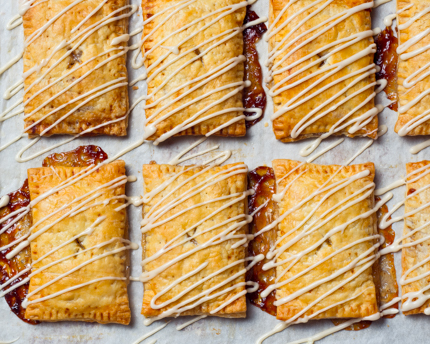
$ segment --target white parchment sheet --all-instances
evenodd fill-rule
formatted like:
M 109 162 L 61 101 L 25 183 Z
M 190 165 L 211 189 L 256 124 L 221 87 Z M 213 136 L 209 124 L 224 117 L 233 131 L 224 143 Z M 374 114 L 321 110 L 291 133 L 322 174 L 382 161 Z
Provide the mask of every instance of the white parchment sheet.
M 20 337 L 16 343 L 130 343 L 161 325 L 163 321 L 155 323 L 148 327 L 143 325 L 143 317 L 140 313 L 143 290 L 141 282 L 131 282 L 129 290 L 132 319 L 130 326 L 112 325 L 103 325 L 92 323 L 45 323 L 35 326 L 24 323 L 11 312 L 4 299 L 0 299 L 0 343 Z M 157 343 L 182 344 L 203 343 L 207 344 L 218 343 L 255 343 L 258 337 L 272 329 L 279 321 L 250 304 L 247 318 L 237 320 L 212 317 L 201 320 L 181 331 L 176 330 L 176 325 L 189 321 L 189 317 L 175 319 L 164 329 L 148 339 L 144 343 L 157 339 Z M 310 141 L 285 144 L 276 141 L 271 128 L 269 117 L 273 113 L 271 99 L 268 104 L 263 120 L 250 129 L 246 137 L 237 139 L 212 137 L 195 150 L 203 150 L 220 143 L 220 149 L 229 149 L 234 152 L 229 162 L 244 161 L 251 169 L 264 164 L 270 165 L 274 158 L 304 159 L 299 154 L 299 150 Z M 426 138 L 400 138 L 393 130 L 397 114 L 386 108 L 379 116 L 380 123 L 388 126 L 388 132 L 356 159 L 353 163 L 375 162 L 377 187 L 385 186 L 405 175 L 405 166 L 407 162 L 423 160 L 430 157 L 430 147 L 417 155 L 411 155 L 408 148 Z M 374 323 L 367 329 L 357 332 L 342 331 L 323 339 L 322 343 L 428 343 L 428 328 L 430 319 L 422 315 L 406 317 L 400 314 L 393 319 L 383 319 Z M 128 184 L 127 191 L 128 196 L 143 194 L 141 165 L 154 160 L 160 163 L 166 163 L 181 150 L 197 139 L 192 137 L 169 140 L 157 147 L 146 143 L 122 157 L 126 161 L 128 174 L 137 175 L 137 182 Z M 0 153 L 0 196 L 20 188 L 27 175 L 27 168 L 41 166 L 43 156 L 22 164 L 15 161 L 15 155 L 29 140 L 24 139 Z M 70 150 L 80 145 L 91 144 L 99 145 L 111 156 L 138 140 L 143 132 L 143 108 L 139 106 L 131 113 L 129 134 L 127 138 L 104 137 L 80 138 L 54 150 L 58 152 Z M 23 44 L 23 31 L 21 26 L 9 32 L 5 25 L 18 11 L 18 0 L 2 0 L 0 6 L 0 66 L 4 64 L 21 51 Z M 294 326 L 268 339 L 265 343 L 283 343 L 309 336 L 332 326 L 331 321 L 312 321 L 307 324 Z M 319 158 L 315 163 L 324 164 L 341 164 L 369 140 L 364 138 L 354 139 L 347 138 L 342 144 Z M 23 118 L 19 116 L 0 123 L 0 146 L 15 138 L 23 128 Z M 22 60 L 0 77 L 0 95 L 4 94 L 5 89 L 20 78 L 22 73 Z M 140 242 L 141 236 L 140 230 L 141 208 L 129 207 L 131 241 Z M 383 27 L 382 20 L 386 14 L 395 13 L 395 2 L 391 1 L 373 10 L 373 27 Z M 132 252 L 132 277 L 141 274 L 141 250 Z M 45 148 L 66 137 L 41 139 L 27 154 Z M 268 16 L 268 0 L 259 0 L 252 8 L 261 16 Z M 146 92 L 144 82 L 140 82 L 138 91 L 130 89 L 130 103 Z M 130 24 L 130 31 L 141 26 L 142 21 L 140 13 L 133 15 Z M 0 97 L 0 113 L 18 100 L 19 94 L 7 102 Z M 258 46 L 261 64 L 266 59 L 267 45 L 263 40 Z M 389 207 L 403 198 L 404 188 L 394 190 L 395 197 L 388 203 Z M 143 70 L 136 71 L 129 66 L 129 80 L 136 78 Z M 338 138 L 329 138 L 320 145 L 322 149 Z M 395 257 L 398 276 L 400 271 L 400 252 Z M 402 222 L 394 225 L 398 237 L 402 230 Z M 378 95 L 378 101 L 386 104 L 385 93 Z M 139 0 L 130 1 L 139 5 Z M 135 36 L 130 44 L 138 40 Z

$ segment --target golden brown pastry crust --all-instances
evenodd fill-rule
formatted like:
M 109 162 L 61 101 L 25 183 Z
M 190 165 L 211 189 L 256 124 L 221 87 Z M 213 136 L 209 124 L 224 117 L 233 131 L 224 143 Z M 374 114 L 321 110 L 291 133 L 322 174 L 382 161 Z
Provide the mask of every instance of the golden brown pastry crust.
M 209 263 L 207 267 L 195 275 L 178 284 L 175 288 L 168 292 L 157 300 L 157 304 L 167 301 L 185 289 L 203 278 L 236 261 L 245 258 L 246 251 L 243 246 L 234 249 L 230 248 L 238 239 L 224 242 L 198 251 L 167 269 L 148 282 L 144 283 L 144 292 L 142 314 L 146 317 L 156 316 L 177 304 L 210 288 L 230 277 L 244 268 L 244 263 L 238 264 L 222 273 L 217 275 L 176 301 L 159 310 L 151 308 L 150 303 L 154 296 L 173 282 L 187 273 L 194 270 L 205 262 Z M 155 227 L 144 235 L 142 239 L 143 259 L 152 256 L 170 240 L 192 225 L 203 219 L 223 205 L 235 198 L 231 198 L 192 209 L 160 226 Z M 159 221 L 193 205 L 220 197 L 247 191 L 247 173 L 239 173 L 206 188 L 198 194 L 168 211 Z M 180 313 L 181 316 L 204 314 L 225 317 L 246 317 L 246 297 L 242 296 L 215 314 L 209 313 L 240 292 L 245 288 L 241 286 L 218 297 L 202 304 L 190 310 Z M 144 270 L 150 271 L 170 261 L 179 255 L 193 249 L 196 244 L 202 244 L 223 231 L 233 224 L 244 220 L 240 219 L 196 237 L 194 242 L 188 242 L 177 247 L 145 265 Z M 144 189 L 147 194 L 185 167 L 177 166 L 152 164 L 143 166 Z M 199 225 L 197 231 L 202 231 L 235 216 L 242 214 L 247 214 L 247 196 L 244 199 L 223 210 L 208 220 Z M 196 167 L 182 175 L 156 196 L 144 206 L 144 214 L 148 213 L 161 198 L 186 179 L 202 170 L 202 167 Z M 213 168 L 187 183 L 174 194 L 175 198 L 197 184 L 211 178 L 214 174 L 240 164 L 234 164 Z M 241 273 L 239 277 L 217 290 L 219 291 L 245 281 L 245 275 Z M 248 229 L 247 225 L 239 229 L 236 234 L 247 233 Z M 174 196 L 170 196 L 162 204 L 166 204 L 172 200 Z
M 69 10 L 52 24 L 44 33 L 24 50 L 24 73 L 29 70 L 44 59 L 48 58 L 59 44 L 64 40 L 68 41 L 90 26 L 100 21 L 114 11 L 128 4 L 128 0 L 110 0 L 78 30 L 74 34 L 70 33 L 81 21 L 99 5 L 101 1 L 89 0 L 78 4 Z M 78 134 L 85 130 L 125 116 L 128 110 L 128 89 L 126 85 L 103 94 L 87 103 L 51 129 L 44 136 L 56 134 Z M 113 38 L 128 33 L 128 17 L 111 23 L 102 27 L 86 39 L 71 55 L 66 58 L 56 67 L 40 82 L 30 89 L 24 96 L 25 101 L 46 86 L 69 72 L 73 68 L 110 49 L 115 48 L 110 43 Z M 31 116 L 25 119 L 25 129 L 49 113 L 54 109 L 108 82 L 123 77 L 127 77 L 126 62 L 126 55 L 122 55 L 94 71 L 70 89 L 55 99 Z M 26 39 L 49 20 L 66 7 L 73 3 L 73 0 L 48 0 L 40 3 L 27 11 L 23 17 L 24 35 Z M 41 93 L 28 103 L 24 108 L 26 116 L 32 112 L 53 96 L 59 93 L 80 77 L 108 58 L 120 52 L 120 50 L 115 50 L 107 54 L 99 57 Z M 30 136 L 37 136 L 88 97 L 71 104 L 51 115 L 27 131 Z M 92 131 L 89 135 L 100 134 L 122 136 L 127 134 L 128 119 L 124 119 Z M 25 79 L 25 90 L 42 75 L 83 37 L 82 36 L 70 45 L 58 51 L 44 68 Z M 125 47 L 127 43 L 121 43 L 115 47 Z M 130 12 L 127 8 L 123 13 Z
M 407 60 L 403 60 L 399 58 L 398 67 L 398 88 L 399 106 L 403 106 L 419 96 L 423 92 L 429 89 L 430 81 L 430 76 L 425 78 L 414 86 L 408 89 L 403 86 L 404 80 L 426 64 L 430 58 L 430 49 L 420 54 Z M 430 6 L 430 0 L 397 0 L 397 9 L 401 10 L 413 4 L 411 8 L 398 14 L 398 25 L 403 24 L 419 12 Z M 395 132 L 397 132 L 411 120 L 425 112 L 430 108 L 430 96 L 426 96 L 421 101 L 406 112 L 398 114 L 398 119 L 395 126 Z M 408 28 L 400 30 L 399 41 L 399 46 L 429 28 L 429 13 L 417 20 Z M 408 136 L 426 135 L 430 134 L 430 121 L 426 121 L 407 133 Z M 430 44 L 430 36 L 427 35 L 404 52 L 408 53 Z
M 240 32 L 227 41 L 215 47 L 203 56 L 184 68 L 169 80 L 167 84 L 152 98 L 147 101 L 148 106 L 167 93 L 196 78 L 205 74 L 233 58 L 243 54 L 243 36 Z M 142 48 L 143 54 L 168 35 L 193 21 L 221 8 L 242 2 L 239 0 L 219 0 L 215 1 L 197 0 L 171 17 L 166 24 L 162 24 L 160 28 L 146 40 Z M 148 139 L 154 140 L 163 134 L 171 130 L 209 105 L 217 101 L 239 86 L 235 86 L 215 93 L 184 108 L 156 125 L 157 132 Z M 174 102 L 159 114 L 156 119 L 204 94 L 226 85 L 243 81 L 244 75 L 244 67 L 242 62 L 183 98 Z M 180 54 L 223 32 L 242 26 L 245 15 L 245 6 L 224 17 L 186 42 L 179 49 Z M 231 32 L 189 53 L 166 68 L 162 67 L 177 56 L 172 54 L 155 69 L 163 68 L 163 72 L 158 74 L 154 79 L 148 81 L 148 95 L 158 87 L 177 69 L 215 43 L 226 37 Z M 238 116 L 243 115 L 243 111 L 234 111 L 206 120 L 178 133 L 177 135 L 204 135 Z M 176 0 L 142 0 L 143 20 L 148 19 L 168 7 L 180 2 Z M 168 39 L 162 46 L 173 46 L 194 33 L 201 27 L 209 23 L 221 14 L 216 14 L 205 19 Z M 216 112 L 230 108 L 242 108 L 242 91 L 218 104 L 198 117 L 202 118 Z M 213 135 L 228 136 L 242 136 L 246 134 L 245 120 L 243 119 L 218 131 Z M 147 119 L 167 104 L 197 84 L 185 86 L 171 96 L 145 111 Z M 146 69 L 154 64 L 159 57 L 166 53 L 165 49 L 158 47 L 146 57 L 145 62 Z M 168 11 L 144 26 L 143 36 L 147 35 L 173 11 Z
M 26 317 L 33 320 L 46 321 L 81 321 L 128 324 L 131 316 L 128 299 L 126 280 L 106 280 L 93 283 L 44 301 L 29 305 L 26 311 Z M 65 218 L 31 242 L 31 253 L 33 262 L 59 245 L 85 230 L 101 216 L 108 217 L 97 226 L 91 235 L 80 238 L 80 244 L 75 240 L 44 259 L 33 267 L 33 271 L 52 262 L 84 249 L 89 248 L 115 238 L 123 238 L 127 236 L 128 227 L 126 209 L 118 211 L 114 209 L 125 203 L 125 198 L 112 200 L 106 205 L 96 205 L 74 216 Z M 32 209 L 33 223 L 35 223 L 64 205 L 106 183 L 125 174 L 125 162 L 115 161 L 100 168 L 88 176 L 37 203 Z M 98 278 L 107 277 L 127 277 L 127 251 L 123 251 L 94 261 L 40 291 L 28 299 L 31 301 Z M 32 200 L 56 186 L 62 181 L 85 169 L 81 167 L 43 167 L 28 169 L 29 187 Z M 63 273 L 96 256 L 125 246 L 122 242 L 116 241 L 105 246 L 78 255 L 55 265 L 32 277 L 30 281 L 29 293 Z M 109 190 L 102 189 L 103 194 L 88 204 L 102 201 L 112 197 L 126 194 L 124 184 Z M 75 204 L 52 216 L 32 230 L 36 232 L 48 224 L 54 221 L 79 203 Z
M 342 90 L 358 76 L 354 76 L 339 83 L 284 114 L 273 121 L 273 130 L 277 139 L 283 142 L 290 142 L 319 136 L 329 131 L 335 123 L 372 94 L 373 88 L 366 90 L 308 126 L 301 133 L 297 138 L 293 138 L 291 134 L 295 126 L 314 109 Z M 371 19 L 369 9 L 354 14 L 331 29 L 295 52 L 282 63 L 279 68 L 282 68 L 302 58 L 312 52 L 330 43 L 357 33 L 371 29 Z M 303 32 L 317 25 L 335 15 L 348 9 L 370 1 L 366 0 L 335 0 L 323 10 L 305 23 L 299 30 L 288 39 L 286 44 Z M 373 37 L 368 37 L 334 54 L 326 60 L 326 64 L 313 66 L 285 83 L 283 86 L 289 85 L 306 76 L 332 64 L 342 61 L 363 50 L 373 43 Z M 308 80 L 273 97 L 275 112 L 279 110 L 290 100 L 317 80 L 330 72 L 331 70 Z M 313 88 L 312 92 L 317 91 L 333 81 L 353 72 L 361 69 L 373 63 L 373 54 L 369 54 L 356 61 Z M 378 120 L 376 115 L 369 124 L 353 134 L 348 133 L 349 126 L 334 135 L 359 136 L 365 136 L 376 139 L 377 135 Z M 306 11 L 294 19 L 279 32 L 269 40 L 270 51 L 302 20 L 311 12 Z M 310 58 L 287 71 L 274 76 L 271 86 L 276 84 L 286 77 L 321 57 L 321 54 Z M 313 2 L 313 0 L 302 0 L 294 3 L 289 7 L 276 26 L 280 25 L 288 18 Z M 273 23 L 275 18 L 290 0 L 270 0 L 269 22 Z M 375 81 L 375 77 L 372 73 L 347 91 L 345 95 L 349 95 Z M 373 99 L 350 117 L 349 120 L 359 117 L 374 107 Z M 295 47 L 325 27 L 324 27 L 303 37 L 292 46 Z M 288 49 L 275 58 L 275 63 L 281 60 L 290 49 Z M 335 104 L 331 103 L 315 114 L 312 118 L 325 111 Z M 339 102 L 344 96 L 340 96 L 335 102 Z M 335 46 L 326 51 L 334 50 Z M 310 94 L 306 94 L 302 99 Z
M 404 275 L 407 270 L 427 257 L 430 249 L 430 242 L 428 240 L 411 247 L 402 248 L 402 274 Z M 430 217 L 430 208 L 425 208 L 413 215 L 405 218 L 403 236 L 405 236 L 410 232 L 428 222 Z M 405 205 L 405 213 L 410 212 L 423 205 L 429 202 L 430 196 L 430 190 L 427 189 L 406 200 Z M 402 295 L 411 292 L 417 292 L 430 284 L 430 277 L 428 276 L 417 281 L 402 286 Z M 426 175 L 415 182 L 411 182 L 407 183 L 406 192 L 407 196 L 430 183 L 430 176 Z M 402 241 L 403 245 L 416 241 L 430 234 L 429 228 L 425 227 Z M 409 174 L 418 169 L 430 164 L 430 161 L 423 161 L 419 162 L 406 164 L 406 173 Z M 414 270 L 405 277 L 408 279 L 413 278 L 430 270 L 430 264 L 428 263 Z M 429 307 L 430 301 L 426 301 L 424 305 L 412 310 L 402 312 L 406 315 L 424 313 L 425 308 Z M 408 180 L 416 179 L 420 173 L 410 176 Z
M 370 267 L 347 284 L 319 302 L 304 314 L 309 315 L 336 303 L 360 294 L 357 298 L 334 307 L 317 315 L 312 319 L 331 318 L 352 318 L 368 316 L 378 312 L 378 307 L 372 273 L 372 268 Z M 341 167 L 337 165 L 327 165 L 305 164 L 292 173 L 281 181 L 278 190 L 282 189 L 302 172 L 307 171 L 292 184 L 279 204 L 279 214 L 281 215 L 314 192 Z M 356 221 L 346 227 L 344 231 L 333 235 L 317 249 L 307 254 L 301 259 L 279 281 L 284 281 L 344 246 L 362 238 L 376 234 L 376 215 L 374 214 L 366 218 Z M 277 289 L 277 299 L 285 297 L 316 281 L 329 276 L 348 264 L 354 259 L 373 246 L 374 241 L 366 241 L 342 252 L 313 269 L 304 275 Z M 354 175 L 365 170 L 370 170 L 370 175 L 355 181 L 332 195 L 319 207 L 315 213 L 306 223 L 310 224 L 322 214 L 336 204 L 343 203 L 343 199 L 367 185 L 373 182 L 375 172 L 373 162 L 364 164 L 347 166 L 332 179 L 331 184 Z M 297 254 L 314 244 L 324 236 L 328 231 L 373 208 L 374 204 L 373 195 L 347 209 L 316 231 L 302 239 L 282 253 L 278 261 L 284 260 L 291 254 Z M 347 278 L 353 275 L 352 269 L 338 277 L 317 287 L 293 300 L 277 307 L 277 318 L 284 321 L 291 318 L 319 297 Z M 278 226 L 278 238 L 282 236 L 300 223 L 318 203 L 326 193 L 315 197 L 300 208 L 287 216 Z M 272 163 L 277 181 L 301 163 L 291 160 L 274 160 Z M 300 229 L 283 240 L 278 247 L 290 240 L 303 230 L 302 226 Z M 277 276 L 289 264 L 277 267 Z

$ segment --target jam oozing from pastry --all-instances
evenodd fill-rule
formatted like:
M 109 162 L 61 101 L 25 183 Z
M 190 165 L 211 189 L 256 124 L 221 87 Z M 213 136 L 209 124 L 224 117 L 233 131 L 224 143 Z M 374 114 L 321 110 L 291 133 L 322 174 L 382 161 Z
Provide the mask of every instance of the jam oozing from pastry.
M 43 162 L 43 167 L 58 166 L 83 167 L 98 164 L 107 159 L 108 155 L 98 146 L 89 145 L 87 146 L 81 146 L 71 151 L 60 153 L 54 153 L 45 158 Z M 31 266 L 31 255 L 28 247 L 24 249 L 16 256 L 10 260 L 5 257 L 14 247 L 0 251 L 0 284 L 5 283 L 21 271 Z M 17 210 L 29 205 L 30 201 L 30 197 L 27 179 L 20 189 L 9 194 L 9 203 L 4 207 L 0 209 L 0 219 Z M 5 295 L 5 298 L 12 311 L 22 320 L 32 324 L 37 324 L 38 322 L 24 318 L 26 310 L 22 308 L 22 303 L 28 293 L 29 282 Z M 24 235 L 30 230 L 32 223 L 31 213 L 27 213 L 23 218 L 0 235 L 0 247 L 5 246 Z M 14 280 L 9 286 L 19 283 L 29 275 L 29 271 Z M 13 221 L 17 217 L 15 216 L 0 224 L 0 231 Z
M 0 285 L 5 283 L 21 271 L 29 267 L 31 263 L 31 257 L 29 247 L 23 250 L 11 260 L 7 259 L 6 256 L 13 248 L 0 251 Z M 30 197 L 27 179 L 20 189 L 9 194 L 9 203 L 4 207 L 0 209 L 0 219 L 15 211 L 27 206 L 30 202 Z M 6 301 L 11 309 L 19 318 L 28 323 L 33 324 L 37 324 L 38 322 L 26 319 L 25 316 L 25 310 L 22 306 L 22 302 L 28 293 L 29 284 L 27 283 L 5 295 Z M 27 233 L 30 229 L 32 222 L 31 214 L 27 213 L 23 218 L 13 225 L 0 235 L 0 247 L 4 246 Z M 28 276 L 29 272 L 15 279 L 9 286 L 12 286 L 19 283 Z M 0 231 L 13 221 L 17 216 L 13 216 L 4 222 L 0 224 Z
M 253 220 L 249 226 L 251 234 L 255 234 L 272 222 L 275 216 L 275 204 L 271 199 L 276 190 L 274 170 L 269 167 L 261 166 L 248 173 L 248 187 L 255 190 L 254 194 L 248 197 L 249 214 L 252 214 L 259 207 L 268 202 L 268 204 L 255 213 Z M 275 269 L 270 269 L 266 271 L 262 269 L 267 260 L 265 259 L 254 266 L 247 274 L 247 281 L 259 282 L 259 288 L 256 292 L 247 294 L 251 303 L 272 315 L 276 316 L 277 311 L 277 307 L 273 304 L 276 300 L 275 295 L 275 291 L 271 292 L 267 297 L 262 297 L 261 292 L 265 290 L 268 286 L 275 283 Z M 248 256 L 256 256 L 260 254 L 266 254 L 275 243 L 277 234 L 275 228 L 258 236 L 249 243 L 248 250 Z
M 394 253 L 390 253 L 381 256 L 379 262 L 375 263 L 374 270 L 374 279 L 378 293 L 379 299 L 378 301 L 380 305 L 386 304 L 398 296 L 398 287 L 394 262 Z M 378 233 L 384 237 L 385 241 L 380 248 L 380 250 L 385 248 L 393 243 L 395 238 L 395 233 L 391 225 L 385 228 L 381 228 L 378 224 Z M 384 204 L 377 213 L 378 223 L 379 224 L 381 220 L 388 212 L 388 207 Z M 395 317 L 395 314 L 391 315 L 386 315 L 385 318 L 391 318 Z M 398 302 L 389 308 L 398 308 Z M 376 197 L 374 202 L 378 202 L 381 198 Z M 387 219 L 388 220 L 392 219 L 390 215 Z
M 244 80 L 249 80 L 251 83 L 250 87 L 245 88 L 243 92 L 243 103 L 245 108 L 258 108 L 263 110 L 263 114 L 266 104 L 266 95 L 263 86 L 263 76 L 261 67 L 258 58 L 258 53 L 256 48 L 256 44 L 262 36 L 267 30 L 265 23 L 261 23 L 245 29 L 243 33 L 244 45 L 244 56 L 247 58 L 244 64 L 245 70 Z M 250 6 L 248 5 L 244 24 L 257 20 L 259 17 L 255 12 L 250 10 Z M 252 121 L 246 121 L 246 127 L 248 128 L 261 120 L 263 116 L 262 116 Z M 253 113 L 247 113 L 247 115 L 253 115 Z
M 383 79 L 387 80 L 387 85 L 384 90 L 390 100 L 395 101 L 388 107 L 397 112 L 398 104 L 397 79 L 397 74 L 398 56 L 397 52 L 398 40 L 391 27 L 386 27 L 382 32 L 375 37 L 375 42 L 377 46 L 377 51 L 374 58 L 375 64 L 380 67 L 380 71 L 376 75 L 376 80 Z
M 92 165 L 96 165 L 100 163 L 108 158 L 108 156 L 100 147 L 92 145 L 88 145 L 86 146 L 80 146 L 73 150 L 66 152 L 59 153 L 55 153 L 50 155 L 44 159 L 42 165 L 43 167 L 58 166 L 83 167 Z

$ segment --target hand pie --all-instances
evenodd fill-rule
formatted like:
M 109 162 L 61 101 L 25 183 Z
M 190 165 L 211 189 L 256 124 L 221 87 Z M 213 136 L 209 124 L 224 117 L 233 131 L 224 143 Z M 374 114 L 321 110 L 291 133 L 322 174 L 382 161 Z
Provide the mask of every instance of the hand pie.
M 100 7 L 100 1 L 85 1 L 72 5 L 77 1 L 69 0 L 58 1 L 46 0 L 33 5 L 23 16 L 24 34 L 26 41 L 24 55 L 24 90 L 25 131 L 31 136 L 61 134 L 73 134 L 110 135 L 123 136 L 127 134 L 127 124 L 128 98 L 125 42 L 113 45 L 111 40 L 128 33 L 128 17 L 125 13 L 130 11 L 127 0 L 108 0 Z
M 400 284 L 402 284 L 403 307 L 405 306 L 405 302 L 412 303 L 416 301 L 411 310 L 402 310 L 405 315 L 424 313 L 424 310 L 430 306 L 430 302 L 428 299 L 428 288 L 430 281 L 428 274 L 430 270 L 430 265 L 424 261 L 429 257 L 430 241 L 424 239 L 430 235 L 430 230 L 428 225 L 430 217 L 430 210 L 428 206 L 430 201 L 430 189 L 426 188 L 430 185 L 430 176 L 426 167 L 430 164 L 429 160 L 419 162 L 406 164 L 407 180 L 405 208 L 405 214 L 413 213 L 405 217 L 403 236 L 402 245 L 409 245 L 402 249 L 402 278 L 405 282 Z M 422 276 L 415 281 L 408 281 L 415 278 Z M 421 302 L 422 297 L 424 301 Z
M 429 91 L 430 79 L 428 69 L 430 65 L 428 62 L 430 58 L 430 37 L 426 32 L 430 27 L 429 20 L 430 16 L 428 9 L 430 5 L 430 1 L 426 0 L 406 0 L 402 1 L 397 1 L 398 16 L 399 41 L 398 54 L 399 52 L 398 73 L 398 94 L 400 106 L 398 110 L 398 119 L 394 130 L 402 136 L 407 135 L 413 136 L 430 134 L 430 118 L 429 114 L 430 102 Z
M 217 167 L 186 167 L 166 165 L 143 165 L 143 172 L 145 196 L 142 245 L 143 249 L 143 274 L 141 279 L 144 283 L 142 314 L 155 320 L 169 316 L 188 315 L 209 315 L 234 318 L 246 316 L 245 264 L 246 250 L 243 244 L 247 239 L 248 222 L 247 211 L 247 166 L 241 163 Z
M 224 136 L 242 136 L 246 134 L 245 120 L 243 115 L 242 92 L 244 87 L 243 44 L 242 26 L 246 10 L 246 2 L 239 0 L 197 0 L 192 2 L 156 0 L 142 0 L 144 27 L 142 52 L 147 70 L 148 97 L 145 108 L 147 120 L 146 127 L 151 133 L 150 140 L 164 140 L 173 135 L 201 135 L 212 134 Z
M 93 321 L 101 323 L 113 323 L 128 324 L 130 320 L 130 312 L 127 293 L 127 244 L 125 238 L 128 230 L 126 211 L 123 206 L 125 202 L 125 162 L 117 161 L 103 165 L 89 175 L 84 175 L 86 167 L 76 167 L 56 166 L 28 169 L 28 179 L 30 194 L 32 201 L 44 194 L 32 208 L 32 214 L 34 226 L 32 232 L 36 236 L 31 242 L 32 273 L 40 272 L 31 277 L 28 298 L 28 304 L 25 315 L 28 319 L 44 321 Z M 76 178 L 74 182 L 70 182 L 72 178 Z
M 378 124 L 377 110 L 374 106 L 375 66 L 372 61 L 375 50 L 372 36 L 370 10 L 373 4 L 365 0 L 340 0 L 316 2 L 312 0 L 291 1 L 287 0 L 270 0 L 270 12 L 269 21 L 272 27 L 268 32 L 269 46 L 270 92 L 274 102 L 273 128 L 276 138 L 284 143 L 324 135 L 366 136 L 376 140 Z
M 307 316 L 313 319 L 332 318 L 356 318 L 368 316 L 379 312 L 372 272 L 372 266 L 375 260 L 375 249 L 373 245 L 378 242 L 373 194 L 374 165 L 370 163 L 349 166 L 305 164 L 289 160 L 274 160 L 272 164 L 278 184 L 278 195 L 283 195 L 279 203 L 278 243 L 274 252 L 277 258 L 276 276 L 278 284 L 276 288 L 277 308 L 277 318 L 285 321 Z M 368 211 L 370 215 L 361 218 Z

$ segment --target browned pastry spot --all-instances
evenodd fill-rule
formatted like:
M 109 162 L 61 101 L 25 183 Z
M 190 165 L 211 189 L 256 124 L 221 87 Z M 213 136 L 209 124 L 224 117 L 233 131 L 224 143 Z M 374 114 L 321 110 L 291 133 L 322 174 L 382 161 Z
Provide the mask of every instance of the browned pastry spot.
M 249 214 L 252 214 L 258 207 L 267 202 L 267 205 L 262 208 L 253 216 L 253 220 L 250 226 L 250 234 L 255 234 L 274 220 L 276 216 L 276 203 L 272 201 L 272 197 L 276 190 L 276 184 L 274 172 L 271 167 L 261 166 L 248 173 L 248 189 L 252 189 L 256 192 L 248 198 Z M 262 268 L 264 264 L 269 261 L 266 259 L 256 264 L 247 274 L 247 280 L 254 281 L 259 283 L 259 288 L 256 292 L 246 294 L 251 303 L 270 314 L 276 317 L 276 307 L 273 303 L 276 301 L 275 290 L 264 298 L 260 295 L 268 286 L 275 283 L 276 275 L 276 269 L 271 269 L 265 272 Z M 276 227 L 257 236 L 250 243 L 248 247 L 248 256 L 256 256 L 260 254 L 266 255 L 271 247 L 274 247 L 276 240 Z
M 258 58 L 258 52 L 256 48 L 256 44 L 267 30 L 265 23 L 260 23 L 244 30 L 243 34 L 244 44 L 244 56 L 247 58 L 244 64 L 245 72 L 244 81 L 249 80 L 252 86 L 244 88 L 242 100 L 245 108 L 257 108 L 262 109 L 263 113 L 266 105 L 266 95 L 263 86 L 263 76 L 261 67 Z M 244 22 L 244 24 L 257 20 L 259 17 L 255 12 L 250 10 L 250 6 L 248 6 Z M 248 128 L 260 121 L 263 117 L 263 115 L 253 121 L 246 121 L 246 127 Z M 246 116 L 254 115 L 254 113 L 245 113 Z

